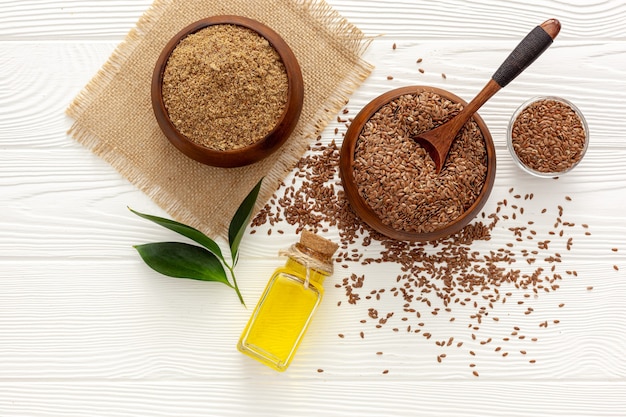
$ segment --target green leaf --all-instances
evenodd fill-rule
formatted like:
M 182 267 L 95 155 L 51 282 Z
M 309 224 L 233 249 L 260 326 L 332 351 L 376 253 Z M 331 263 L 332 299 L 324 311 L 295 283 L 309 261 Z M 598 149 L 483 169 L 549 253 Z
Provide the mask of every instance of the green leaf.
M 134 210 L 129 207 L 129 210 L 140 217 L 146 219 L 186 237 L 202 245 L 223 261 L 225 261 L 220 248 L 216 242 L 198 230 L 190 226 L 168 219 L 152 215 L 145 214 Z
M 231 222 L 229 228 L 229 242 L 233 263 L 236 263 L 240 243 L 247 225 L 250 220 L 261 186 L 263 179 L 263 177 L 250 192 L 240 205 Z
M 172 277 L 193 279 L 205 281 L 214 281 L 223 283 L 232 288 L 232 286 L 228 280 L 223 266 L 219 259 L 212 253 L 201 247 L 184 243 L 176 242 L 160 242 L 134 246 L 146 264 L 159 273 Z

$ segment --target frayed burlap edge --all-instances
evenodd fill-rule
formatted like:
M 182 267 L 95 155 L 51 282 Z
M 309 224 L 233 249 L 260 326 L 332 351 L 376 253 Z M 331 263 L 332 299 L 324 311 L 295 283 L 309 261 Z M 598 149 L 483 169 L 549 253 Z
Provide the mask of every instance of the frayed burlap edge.
M 140 170 L 126 161 L 124 157 L 87 128 L 75 122 L 69 130 L 68 134 L 110 164 L 174 218 L 198 228 L 207 234 L 225 236 L 230 219 L 250 188 L 264 176 L 264 181 L 256 204 L 255 211 L 259 210 L 271 196 L 294 167 L 309 145 L 348 101 L 349 97 L 371 73 L 373 67 L 360 58 L 370 44 L 371 39 L 367 39 L 359 29 L 344 18 L 323 0 L 294 0 L 292 5 L 308 16 L 310 24 L 319 25 L 320 33 L 349 53 L 355 55 L 353 71 L 347 74 L 334 91 L 308 121 L 299 128 L 299 134 L 307 139 L 307 142 L 287 141 L 282 150 L 284 156 L 276 158 L 271 168 L 265 172 L 243 172 L 246 177 L 245 186 L 236 200 L 223 202 L 225 213 L 231 214 L 222 216 L 218 220 L 208 221 L 180 203 L 178 198 L 145 178 Z M 114 51 L 108 60 L 93 78 L 75 98 L 66 110 L 66 114 L 77 121 L 117 74 L 125 61 L 141 43 L 143 34 L 150 31 L 167 10 L 173 0 L 156 0 L 141 17 L 136 25 Z

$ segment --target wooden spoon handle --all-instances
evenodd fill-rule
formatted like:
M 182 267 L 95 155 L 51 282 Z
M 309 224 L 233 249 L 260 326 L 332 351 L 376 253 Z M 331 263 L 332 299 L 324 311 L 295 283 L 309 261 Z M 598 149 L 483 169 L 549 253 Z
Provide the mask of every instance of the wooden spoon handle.
M 492 78 L 500 87 L 504 87 L 514 79 L 539 57 L 552 43 L 559 32 L 561 26 L 559 21 L 555 19 L 550 19 L 542 24 L 534 28 L 517 46 L 510 54 L 494 74 Z

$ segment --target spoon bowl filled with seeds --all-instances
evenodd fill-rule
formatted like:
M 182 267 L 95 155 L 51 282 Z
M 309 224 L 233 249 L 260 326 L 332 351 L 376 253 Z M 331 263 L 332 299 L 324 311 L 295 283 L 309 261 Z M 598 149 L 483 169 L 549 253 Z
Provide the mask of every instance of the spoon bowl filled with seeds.
M 579 164 L 586 152 L 589 140 L 589 130 L 585 119 L 580 110 L 571 102 L 562 98 L 551 96 L 539 96 L 531 99 L 522 104 L 514 113 L 509 124 L 507 132 L 507 145 L 514 161 L 521 169 L 537 177 L 552 178 L 557 177 L 570 171 Z
M 455 95 L 441 89 L 423 86 L 407 86 L 384 93 L 367 104 L 354 119 L 346 133 L 341 150 L 340 173 L 346 197 L 355 213 L 372 228 L 386 236 L 399 240 L 420 241 L 432 241 L 458 232 L 478 215 L 489 196 L 495 179 L 496 161 L 494 145 L 489 130 L 478 114 L 474 114 L 457 135 L 440 172 L 425 148 L 413 138 L 446 122 L 459 113 L 467 103 Z
M 166 44 L 157 60 L 152 77 L 151 94 L 153 109 L 158 125 L 172 145 L 189 157 L 204 164 L 221 167 L 239 167 L 257 162 L 279 149 L 295 128 L 301 112 L 304 92 L 302 74 L 296 58 L 289 46 L 274 30 L 254 20 L 239 16 L 214 16 L 193 23 L 181 30 Z

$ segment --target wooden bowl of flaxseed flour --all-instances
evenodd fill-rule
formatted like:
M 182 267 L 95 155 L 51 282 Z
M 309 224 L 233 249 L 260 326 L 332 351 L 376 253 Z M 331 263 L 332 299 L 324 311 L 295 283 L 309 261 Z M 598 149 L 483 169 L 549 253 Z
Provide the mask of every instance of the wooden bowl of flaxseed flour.
M 278 150 L 296 127 L 303 104 L 303 81 L 300 67 L 290 47 L 274 30 L 256 21 L 241 16 L 214 16 L 194 23 L 181 30 L 166 44 L 157 60 L 152 77 L 151 94 L 153 109 L 159 126 L 172 145 L 189 157 L 204 164 L 221 167 L 239 167 L 257 162 Z
M 494 145 L 488 128 L 477 113 L 464 126 L 455 139 L 441 172 L 437 174 L 434 163 L 423 147 L 413 139 L 418 134 L 431 129 L 449 120 L 467 103 L 458 97 L 442 89 L 420 86 L 409 86 L 390 91 L 374 99 L 359 112 L 346 132 L 340 155 L 340 174 L 346 197 L 355 213 L 373 229 L 393 239 L 413 241 L 432 241 L 457 233 L 478 215 L 489 196 L 495 179 L 496 161 Z

